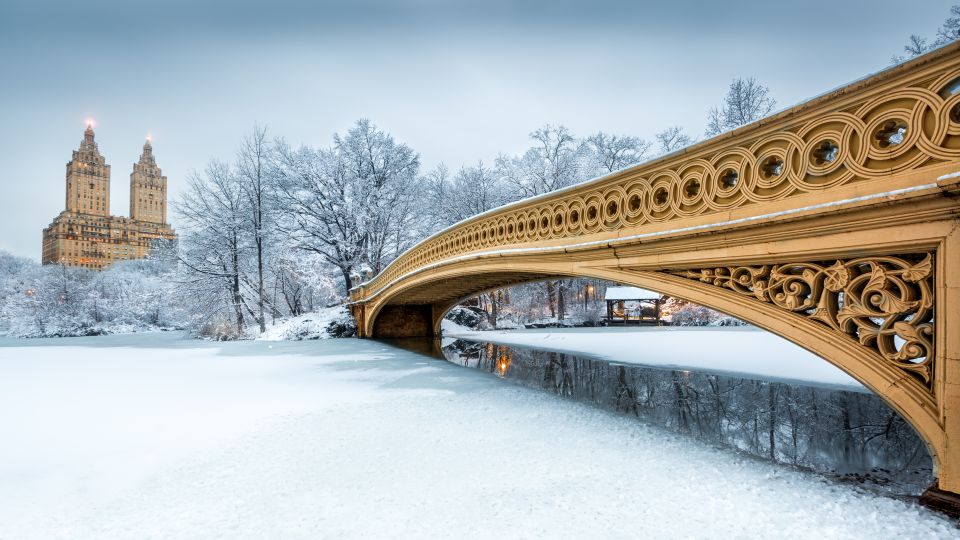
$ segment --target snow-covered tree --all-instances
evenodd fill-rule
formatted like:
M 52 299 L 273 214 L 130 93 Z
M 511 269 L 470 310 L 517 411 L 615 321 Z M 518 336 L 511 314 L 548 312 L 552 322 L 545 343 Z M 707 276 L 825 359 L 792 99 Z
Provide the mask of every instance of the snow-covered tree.
M 497 158 L 496 166 L 505 183 L 510 187 L 513 199 L 521 199 L 561 189 L 586 179 L 593 175 L 584 166 L 585 161 L 584 146 L 563 126 L 554 127 L 547 125 L 529 134 L 535 144 L 519 157 L 510 157 L 502 155 Z
M 585 143 L 600 170 L 600 174 L 608 174 L 625 168 L 643 161 L 653 144 L 639 137 L 607 134 L 601 131 L 587 138 Z
M 175 205 L 180 219 L 181 257 L 185 273 L 184 286 L 192 291 L 199 304 L 205 306 L 211 316 L 222 316 L 228 309 L 237 332 L 245 328 L 245 313 L 256 317 L 251 301 L 255 302 L 256 288 L 247 271 L 246 264 L 254 249 L 249 226 L 249 201 L 235 171 L 225 163 L 212 160 L 203 174 L 195 173 L 189 177 L 186 191 Z
M 255 317 L 261 332 L 265 331 L 265 307 L 267 303 L 267 291 L 265 285 L 266 260 L 275 222 L 275 196 L 271 179 L 271 148 L 266 137 L 266 128 L 256 125 L 251 134 L 243 138 L 240 149 L 237 155 L 235 170 L 239 186 L 246 200 L 245 205 L 247 224 L 253 244 L 254 255 L 256 260 L 256 300 L 257 308 Z
M 442 215 L 442 225 L 446 226 L 498 207 L 510 201 L 507 187 L 497 171 L 487 166 L 482 162 L 478 162 L 475 166 L 462 167 L 451 179 L 447 180 L 442 188 L 442 197 L 438 201 Z
M 421 238 L 428 213 L 421 211 L 419 167 L 419 158 L 415 152 L 366 120 L 360 120 L 345 136 L 335 135 L 333 147 L 328 149 L 292 148 L 282 141 L 277 143 L 277 189 L 279 206 L 283 215 L 283 228 L 295 241 L 298 249 L 319 254 L 330 265 L 341 271 L 345 295 L 351 286 L 350 276 L 354 269 L 367 265 L 377 273 L 391 260 Z
M 330 266 L 322 257 L 314 253 L 292 249 L 281 250 L 279 255 L 271 259 L 272 287 L 271 305 L 275 317 L 285 315 L 298 316 L 325 306 L 340 299 L 341 295 L 335 280 L 331 277 Z
M 731 83 L 721 106 L 712 108 L 709 112 L 706 136 L 711 137 L 747 124 L 765 117 L 774 109 L 776 102 L 770 95 L 769 89 L 754 78 L 735 78 Z
M 42 266 L 32 263 L 17 266 L 12 274 L 3 274 L 0 279 L 8 283 L 16 282 L 17 292 L 7 296 L 0 308 L 0 327 L 16 337 L 32 337 L 76 336 L 182 327 L 188 324 L 192 299 L 179 293 L 176 277 L 176 268 L 160 260 L 147 259 L 143 260 L 117 262 L 102 272 L 59 265 Z

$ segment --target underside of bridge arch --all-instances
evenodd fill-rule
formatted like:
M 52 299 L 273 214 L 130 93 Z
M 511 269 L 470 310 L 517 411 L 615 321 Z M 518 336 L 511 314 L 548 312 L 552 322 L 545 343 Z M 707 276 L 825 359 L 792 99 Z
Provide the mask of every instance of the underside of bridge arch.
M 456 275 L 430 280 L 405 289 L 392 296 L 367 316 L 367 331 L 365 335 L 376 338 L 439 337 L 441 320 L 450 309 L 467 299 L 487 291 L 525 283 L 565 277 L 561 275 L 527 271 L 492 271 L 479 274 Z

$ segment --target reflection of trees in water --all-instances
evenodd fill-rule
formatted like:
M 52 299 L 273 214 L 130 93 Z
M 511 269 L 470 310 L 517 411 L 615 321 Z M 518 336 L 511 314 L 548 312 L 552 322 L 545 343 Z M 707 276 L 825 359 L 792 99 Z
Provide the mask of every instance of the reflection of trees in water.
M 835 473 L 857 481 L 867 481 L 899 492 L 917 493 L 932 482 L 930 457 L 921 439 L 901 417 L 874 394 L 821 387 L 802 386 L 687 371 L 624 365 L 566 354 L 459 341 L 443 350 L 449 359 L 464 365 L 480 368 L 521 383 L 623 413 L 718 444 L 729 445 L 755 455 L 824 472 Z

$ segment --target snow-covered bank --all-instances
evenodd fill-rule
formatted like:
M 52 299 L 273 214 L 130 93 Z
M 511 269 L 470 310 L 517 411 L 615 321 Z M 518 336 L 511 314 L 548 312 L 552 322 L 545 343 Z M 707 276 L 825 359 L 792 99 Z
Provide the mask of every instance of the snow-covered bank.
M 862 388 L 861 384 L 841 370 L 815 355 L 771 333 L 751 327 L 716 328 L 692 327 L 616 327 L 475 331 L 457 325 L 445 320 L 443 326 L 443 337 L 491 342 L 597 356 L 614 362 L 704 370 L 741 375 Z
M 268 328 L 265 332 L 255 338 L 259 340 L 270 341 L 288 341 L 326 339 L 333 337 L 349 337 L 355 334 L 356 326 L 355 321 L 346 306 L 334 306 L 288 319 Z
M 948 520 L 914 504 L 883 497 L 697 443 L 623 417 L 502 382 L 493 376 L 365 340 L 215 343 L 179 338 L 169 334 L 0 342 L 0 538 L 198 538 L 439 537 L 475 538 L 604 537 L 949 538 L 958 532 Z

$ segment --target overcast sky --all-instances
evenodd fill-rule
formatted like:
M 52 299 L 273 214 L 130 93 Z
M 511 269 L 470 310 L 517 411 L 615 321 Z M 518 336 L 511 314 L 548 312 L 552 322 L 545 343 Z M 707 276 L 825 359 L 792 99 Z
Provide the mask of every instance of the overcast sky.
M 81 140 L 85 118 L 95 118 L 98 145 L 112 168 L 111 213 L 128 216 L 128 178 L 148 131 L 174 199 L 183 188 L 186 176 L 213 158 L 230 159 L 239 138 L 257 122 L 293 143 L 325 145 L 359 118 L 365 116 L 419 153 L 425 170 L 443 161 L 453 170 L 481 159 L 489 163 L 499 153 L 519 154 L 529 145 L 528 133 L 545 123 L 564 124 L 579 136 L 600 130 L 649 138 L 668 125 L 681 125 L 691 134 L 702 135 L 707 109 L 719 102 L 732 77 L 753 75 L 769 87 L 780 108 L 886 67 L 912 33 L 932 36 L 948 13 L 951 0 L 701 1 L 616 2 L 603 0 L 526 2 L 352 1 L 241 0 L 205 2 L 198 0 L 3 0 L 0 4 L 0 174 L 0 249 L 39 260 L 42 230 L 64 207 L 64 166 Z

